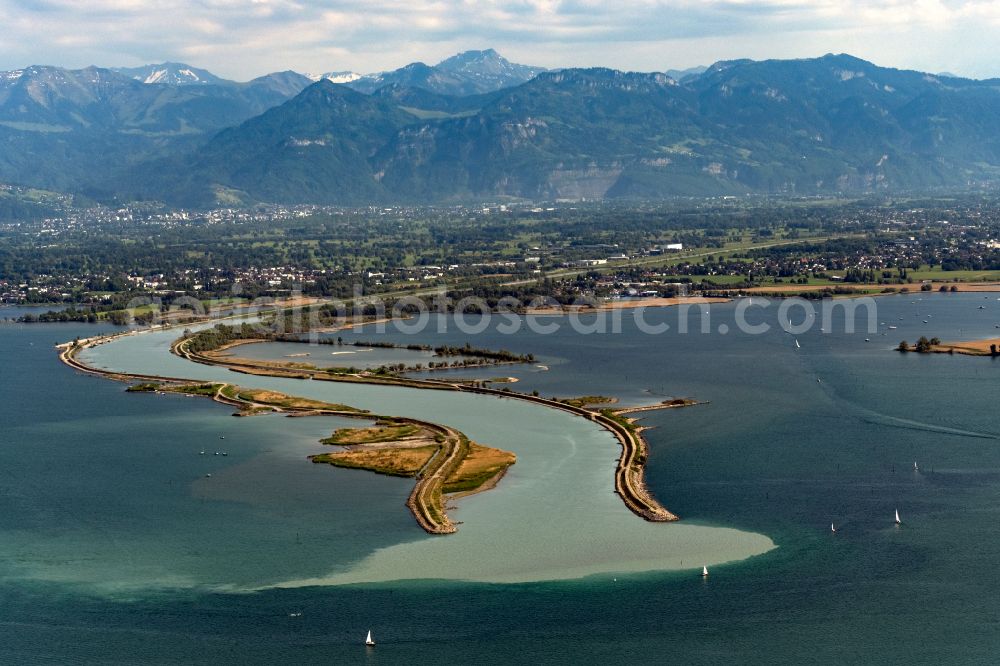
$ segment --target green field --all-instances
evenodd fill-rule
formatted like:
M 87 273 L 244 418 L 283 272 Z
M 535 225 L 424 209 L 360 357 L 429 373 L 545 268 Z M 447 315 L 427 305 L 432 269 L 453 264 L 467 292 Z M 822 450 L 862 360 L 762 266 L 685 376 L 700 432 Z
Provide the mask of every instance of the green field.
M 978 282 L 987 281 L 1000 281 L 1000 270 L 984 271 L 966 270 L 944 271 L 939 267 L 932 267 L 924 266 L 917 270 L 912 270 L 907 273 L 909 277 L 916 281 L 925 280 L 950 281 Z

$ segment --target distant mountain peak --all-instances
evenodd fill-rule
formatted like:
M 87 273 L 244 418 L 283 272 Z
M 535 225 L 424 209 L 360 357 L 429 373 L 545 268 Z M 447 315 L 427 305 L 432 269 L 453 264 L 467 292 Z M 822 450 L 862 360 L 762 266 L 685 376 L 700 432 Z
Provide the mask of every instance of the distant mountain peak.
M 366 75 L 348 83 L 351 87 L 369 94 L 388 85 L 397 84 L 413 88 L 418 88 L 440 94 L 456 96 L 466 96 L 493 92 L 519 85 L 533 78 L 546 69 L 509 62 L 495 50 L 491 49 L 465 51 L 450 57 L 433 66 L 417 61 L 395 70 Z
M 437 67 L 448 70 L 459 70 L 470 64 L 489 62 L 497 62 L 510 63 L 505 58 L 498 53 L 495 49 L 490 48 L 483 50 L 469 50 L 461 52 L 443 60 L 437 64 Z
M 492 48 L 482 50 L 468 50 L 447 58 L 436 65 L 438 69 L 450 72 L 470 74 L 476 76 L 497 76 L 527 80 L 542 72 L 545 68 L 517 64 L 509 61 Z
M 420 61 L 416 61 L 408 64 L 396 71 L 411 72 L 420 72 L 429 71 L 433 69 L 433 68 L 425 63 Z
M 158 64 L 152 64 L 131 68 L 114 68 L 115 71 L 147 84 L 154 84 L 178 86 L 191 85 L 215 85 L 228 82 L 206 70 L 190 66 L 184 63 L 166 62 Z

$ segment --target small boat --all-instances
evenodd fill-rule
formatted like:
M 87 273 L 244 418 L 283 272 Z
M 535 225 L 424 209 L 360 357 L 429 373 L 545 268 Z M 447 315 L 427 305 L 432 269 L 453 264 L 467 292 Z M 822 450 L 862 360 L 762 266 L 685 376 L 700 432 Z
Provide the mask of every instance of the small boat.
M 831 522 L 830 529 L 832 533 L 835 533 L 837 531 L 835 527 L 834 523 Z
M 867 338 L 866 337 L 865 342 L 870 342 L 870 340 L 871 339 Z
M 916 461 L 915 461 L 913 465 L 914 472 L 915 471 L 919 471 L 918 465 Z
M 798 340 L 796 338 L 795 342 L 796 348 L 801 348 L 801 346 Z
M 707 566 L 703 566 L 702 575 L 703 578 L 709 576 Z
M 901 525 L 901 521 L 898 510 L 899 509 L 895 510 L 895 524 L 897 525 Z
M 375 646 L 375 643 L 372 637 L 371 630 L 369 630 L 367 634 L 366 640 L 365 643 L 366 646 L 371 647 Z
M 887 328 L 890 330 L 896 330 L 898 326 L 892 325 Z

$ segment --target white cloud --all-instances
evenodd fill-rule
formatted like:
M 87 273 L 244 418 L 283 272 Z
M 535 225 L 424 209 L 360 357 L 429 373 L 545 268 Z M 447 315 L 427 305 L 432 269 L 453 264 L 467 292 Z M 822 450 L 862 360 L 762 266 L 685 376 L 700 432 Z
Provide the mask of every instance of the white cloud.
M 493 46 L 515 60 L 549 66 L 604 65 L 630 69 L 666 69 L 737 57 L 800 57 L 845 51 L 889 65 L 994 76 L 994 49 L 1000 29 L 1000 3 L 982 0 L 651 0 L 433 0 L 164 0 L 155 4 L 139 0 L 0 0 L 3 30 L 0 34 L 0 70 L 39 63 L 81 66 L 88 64 L 131 65 L 164 60 L 191 60 L 222 75 L 244 79 L 277 69 L 320 71 L 335 69 L 375 70 L 394 68 L 416 59 L 432 62 L 463 49 Z

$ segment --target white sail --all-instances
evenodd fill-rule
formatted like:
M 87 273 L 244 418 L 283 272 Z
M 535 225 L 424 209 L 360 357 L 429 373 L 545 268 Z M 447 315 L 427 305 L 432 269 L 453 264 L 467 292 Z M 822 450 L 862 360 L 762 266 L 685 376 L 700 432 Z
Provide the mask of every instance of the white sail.
M 901 524 L 901 522 L 898 510 L 898 508 L 895 512 L 895 523 L 897 524 Z
M 372 638 L 372 634 L 370 629 L 367 634 L 366 641 L 365 640 L 366 645 L 371 646 L 375 644 Z
M 831 528 L 831 532 L 836 532 L 836 529 L 834 523 L 831 523 L 830 530 Z
M 797 348 L 801 348 L 801 345 L 800 345 L 798 340 L 796 338 L 795 343 L 795 344 Z
M 703 566 L 702 576 L 705 577 L 709 576 L 708 575 L 708 571 L 707 566 Z

